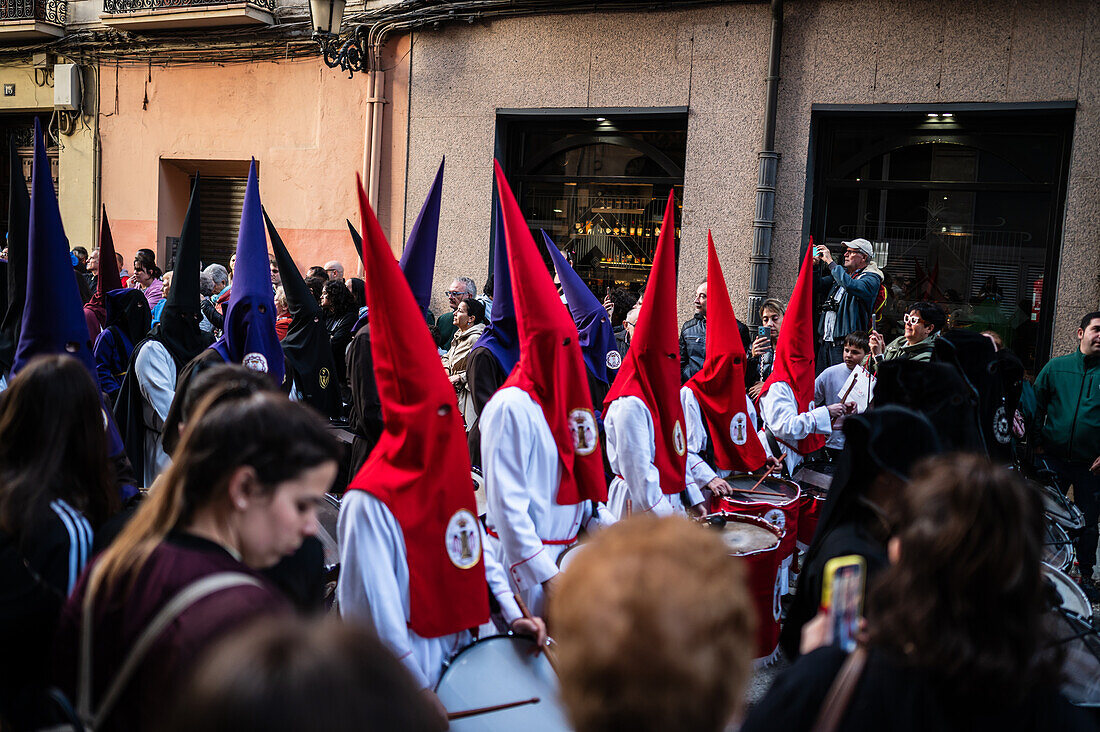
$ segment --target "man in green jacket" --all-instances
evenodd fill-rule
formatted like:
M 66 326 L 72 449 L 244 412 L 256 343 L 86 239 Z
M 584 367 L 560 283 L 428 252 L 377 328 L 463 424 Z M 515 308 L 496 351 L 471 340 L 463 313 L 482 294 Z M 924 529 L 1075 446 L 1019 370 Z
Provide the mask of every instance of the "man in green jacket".
M 1072 353 L 1053 359 L 1042 369 L 1035 382 L 1041 438 L 1047 464 L 1069 484 L 1073 484 L 1075 502 L 1084 514 L 1087 526 L 1076 541 L 1076 550 L 1081 573 L 1081 585 L 1094 603 L 1100 594 L 1092 576 L 1096 558 L 1098 537 L 1097 522 L 1100 515 L 1100 311 L 1089 313 L 1082 318 L 1077 334 L 1079 349 Z

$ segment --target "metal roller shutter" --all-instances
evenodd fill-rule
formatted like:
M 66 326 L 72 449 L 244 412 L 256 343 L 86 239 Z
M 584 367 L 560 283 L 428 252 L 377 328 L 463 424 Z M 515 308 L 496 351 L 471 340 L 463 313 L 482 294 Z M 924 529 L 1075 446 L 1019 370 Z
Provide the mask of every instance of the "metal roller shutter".
M 247 181 L 246 177 L 209 177 L 203 176 L 201 180 L 200 200 L 201 210 L 201 259 L 204 265 L 218 263 L 228 268 L 230 257 L 235 253 Z

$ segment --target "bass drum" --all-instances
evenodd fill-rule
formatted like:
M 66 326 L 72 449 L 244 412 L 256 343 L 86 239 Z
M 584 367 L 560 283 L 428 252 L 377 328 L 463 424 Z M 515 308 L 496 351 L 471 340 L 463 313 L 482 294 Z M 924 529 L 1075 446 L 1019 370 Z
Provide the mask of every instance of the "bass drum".
M 1042 554 L 1042 562 L 1064 572 L 1069 570 L 1075 560 L 1075 551 L 1072 542 L 1064 528 L 1055 522 L 1047 520 L 1044 533 L 1044 542 Z
M 1043 502 L 1044 510 L 1048 518 L 1052 520 L 1068 532 L 1078 532 L 1085 528 L 1086 522 L 1082 511 L 1055 487 L 1030 480 L 1026 481 L 1039 492 Z
M 1045 618 L 1048 633 L 1055 650 L 1063 653 L 1061 691 L 1072 704 L 1090 709 L 1095 717 L 1100 711 L 1100 636 L 1089 622 L 1071 613 L 1052 611 Z
M 1049 597 L 1052 608 L 1067 613 L 1071 613 L 1086 621 L 1091 621 L 1093 614 L 1091 605 L 1086 595 L 1081 589 L 1068 575 L 1044 562 L 1042 568 L 1044 580 L 1049 592 Z
M 446 666 L 435 691 L 448 713 L 460 712 L 537 699 L 538 703 L 528 703 L 500 710 L 452 720 L 449 728 L 455 732 L 561 732 L 570 730 L 559 700 L 557 677 L 546 658 L 532 639 L 520 636 L 498 635 L 481 639 L 461 650 Z
M 318 526 L 317 537 L 322 544 L 324 560 L 324 580 L 325 586 L 324 597 L 325 609 L 331 610 L 335 601 L 336 586 L 338 581 L 340 569 L 340 556 L 337 538 L 337 524 L 341 502 L 339 498 L 327 492 L 317 510 Z

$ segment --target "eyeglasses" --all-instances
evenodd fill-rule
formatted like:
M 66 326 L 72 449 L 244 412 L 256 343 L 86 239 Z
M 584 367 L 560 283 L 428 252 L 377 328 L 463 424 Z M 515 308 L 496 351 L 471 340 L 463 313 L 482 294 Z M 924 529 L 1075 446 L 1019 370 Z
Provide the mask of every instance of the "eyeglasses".
M 444 292 L 444 296 L 451 297 L 462 297 L 468 294 L 464 291 L 458 291 L 448 290 Z
M 922 322 L 920 316 L 914 316 L 906 314 L 903 318 L 903 323 L 907 325 L 917 325 Z

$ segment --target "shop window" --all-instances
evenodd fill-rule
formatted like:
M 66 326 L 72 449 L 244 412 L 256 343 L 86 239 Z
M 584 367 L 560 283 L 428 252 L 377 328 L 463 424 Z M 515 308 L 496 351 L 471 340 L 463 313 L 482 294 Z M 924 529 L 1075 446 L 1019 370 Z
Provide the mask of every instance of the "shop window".
M 568 258 L 593 291 L 602 297 L 607 288 L 618 285 L 638 292 L 647 281 L 670 189 L 674 190 L 678 208 L 682 201 L 684 163 L 686 154 L 686 111 L 660 110 L 630 114 L 594 111 L 582 115 L 534 113 L 499 114 L 498 137 L 507 176 L 537 242 L 541 243 L 543 229 Z M 679 227 L 675 233 L 678 245 Z
M 860 113 L 814 112 L 814 169 L 810 233 L 839 254 L 842 241 L 860 237 L 873 241 L 877 262 L 886 274 L 889 295 L 876 327 L 889 339 L 901 334 L 901 318 L 910 303 L 927 299 L 945 308 L 951 327 L 996 331 L 1034 373 L 1049 357 L 1053 301 L 1073 118 L 1072 109 L 1052 109 L 1035 112 Z

